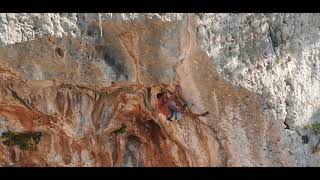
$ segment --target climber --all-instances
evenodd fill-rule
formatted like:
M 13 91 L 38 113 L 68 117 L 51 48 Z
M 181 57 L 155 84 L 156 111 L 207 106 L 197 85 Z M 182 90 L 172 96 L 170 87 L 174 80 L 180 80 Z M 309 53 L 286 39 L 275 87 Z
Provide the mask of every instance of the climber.
M 209 114 L 209 112 L 206 112 L 202 114 L 195 114 L 187 111 L 183 111 L 182 109 L 178 107 L 176 103 L 176 99 L 178 91 L 180 88 L 177 84 L 175 90 L 170 97 L 168 97 L 166 92 L 161 92 L 157 94 L 158 103 L 158 107 L 161 113 L 163 113 L 167 118 L 167 120 L 171 121 L 175 120 L 179 120 L 184 116 L 189 116 L 193 118 L 202 117 L 203 117 Z M 185 108 L 186 105 L 182 106 Z

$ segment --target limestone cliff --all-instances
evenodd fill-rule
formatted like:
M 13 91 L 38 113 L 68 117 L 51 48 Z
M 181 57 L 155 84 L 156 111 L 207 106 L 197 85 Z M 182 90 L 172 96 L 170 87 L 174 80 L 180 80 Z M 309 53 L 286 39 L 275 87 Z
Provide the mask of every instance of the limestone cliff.
M 109 13 L 77 14 L 0 14 L 0 166 L 188 166 L 319 166 L 319 131 L 317 125 L 319 118 L 319 96 L 317 92 L 320 86 L 318 51 L 320 37 L 319 32 L 319 14 L 113 14 Z M 157 94 L 166 84 L 171 92 L 178 83 L 181 87 L 180 95 L 194 113 L 211 112 L 207 117 L 192 118 L 186 116 L 179 122 L 168 122 L 157 106 Z

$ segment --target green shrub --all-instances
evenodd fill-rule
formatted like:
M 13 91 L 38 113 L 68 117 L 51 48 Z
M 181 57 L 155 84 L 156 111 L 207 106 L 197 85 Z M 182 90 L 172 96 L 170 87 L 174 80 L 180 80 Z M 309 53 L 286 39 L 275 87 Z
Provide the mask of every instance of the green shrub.
M 314 131 L 317 135 L 320 135 L 320 123 L 315 123 L 313 124 L 308 124 L 303 127 L 306 129 L 310 129 Z
M 36 149 L 36 145 L 40 142 L 42 135 L 42 133 L 40 132 L 33 132 L 17 133 L 9 131 L 3 133 L 2 134 L 1 138 L 4 139 L 4 144 L 10 147 L 14 146 L 18 146 L 21 150 L 34 150 Z
M 121 135 L 125 133 L 126 131 L 126 125 L 122 124 L 122 126 L 118 129 L 113 132 L 117 135 Z

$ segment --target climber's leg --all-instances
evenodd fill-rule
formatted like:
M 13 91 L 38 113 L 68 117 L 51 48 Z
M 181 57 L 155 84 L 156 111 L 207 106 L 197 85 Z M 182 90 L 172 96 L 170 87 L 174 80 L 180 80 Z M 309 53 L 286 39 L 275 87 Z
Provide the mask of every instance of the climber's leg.
M 208 111 L 199 115 L 202 117 L 204 117 L 208 115 L 210 113 Z
M 175 112 L 176 116 L 176 119 L 177 121 L 182 119 L 182 113 L 178 111 Z
M 174 112 L 170 110 L 171 111 L 171 115 L 168 117 L 167 118 L 168 121 L 172 121 L 174 114 Z
M 176 111 L 177 111 L 175 106 L 169 105 L 168 107 L 171 113 L 170 117 L 169 117 L 166 119 L 172 121 L 176 119 Z

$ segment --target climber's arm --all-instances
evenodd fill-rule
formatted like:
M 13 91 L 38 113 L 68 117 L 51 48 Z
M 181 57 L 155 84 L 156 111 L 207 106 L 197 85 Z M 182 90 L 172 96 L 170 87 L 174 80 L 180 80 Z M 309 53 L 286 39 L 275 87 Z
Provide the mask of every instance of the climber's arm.
M 166 102 L 166 105 L 169 105 L 171 101 L 175 99 L 177 95 L 178 91 L 180 88 L 179 86 L 176 86 L 175 90 L 172 94 L 168 99 Z

